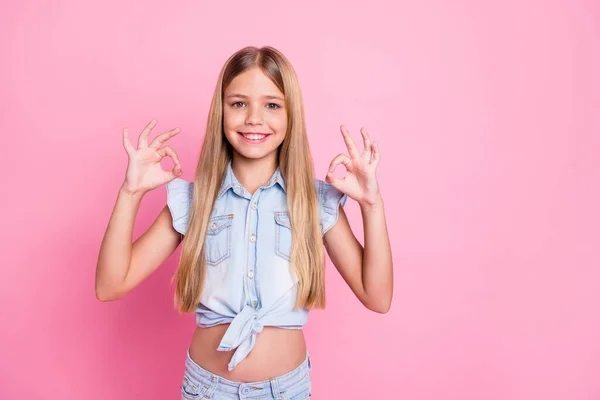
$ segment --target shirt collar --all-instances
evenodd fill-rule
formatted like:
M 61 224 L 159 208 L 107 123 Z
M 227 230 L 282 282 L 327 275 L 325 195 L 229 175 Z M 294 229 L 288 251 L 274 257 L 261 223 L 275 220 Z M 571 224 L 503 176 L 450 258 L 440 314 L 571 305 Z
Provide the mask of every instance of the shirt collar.
M 232 160 L 229 160 L 227 166 L 225 176 L 222 182 L 217 198 L 221 197 L 229 188 L 233 188 L 235 193 L 242 197 L 249 197 L 251 196 L 238 181 L 233 172 L 232 165 Z M 262 189 L 266 189 L 272 186 L 277 182 L 285 192 L 286 189 L 285 181 L 278 166 L 276 170 L 271 177 L 268 182 L 261 187 Z

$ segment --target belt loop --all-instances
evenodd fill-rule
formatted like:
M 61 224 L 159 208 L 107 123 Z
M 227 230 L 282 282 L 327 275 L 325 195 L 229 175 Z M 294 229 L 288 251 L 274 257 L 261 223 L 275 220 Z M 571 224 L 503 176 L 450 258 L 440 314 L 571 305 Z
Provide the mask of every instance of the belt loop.
M 281 397 L 280 389 L 278 380 L 276 379 L 278 378 L 274 378 L 270 379 L 271 388 L 274 399 L 280 399 Z
M 308 369 L 310 372 L 312 368 L 312 364 L 310 355 L 308 351 L 307 352 L 307 357 L 308 365 Z
M 206 397 L 211 397 L 212 395 L 217 389 L 219 381 L 219 377 L 217 375 L 213 374 L 212 375 L 211 380 L 213 381 L 212 382 L 207 390 L 205 394 Z

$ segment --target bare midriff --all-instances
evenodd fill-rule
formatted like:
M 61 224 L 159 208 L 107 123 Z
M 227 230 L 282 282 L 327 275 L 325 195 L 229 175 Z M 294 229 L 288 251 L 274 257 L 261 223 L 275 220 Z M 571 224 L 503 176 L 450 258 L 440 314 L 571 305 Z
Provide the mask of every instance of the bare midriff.
M 221 324 L 207 328 L 196 327 L 190 344 L 190 355 L 194 362 L 206 370 L 234 382 L 254 382 L 266 380 L 282 375 L 295 369 L 306 359 L 306 343 L 302 330 L 289 329 L 265 326 L 261 332 L 257 334 L 255 346 L 250 352 L 231 372 L 227 367 L 236 349 L 229 351 L 218 351 L 217 349 L 229 324 Z

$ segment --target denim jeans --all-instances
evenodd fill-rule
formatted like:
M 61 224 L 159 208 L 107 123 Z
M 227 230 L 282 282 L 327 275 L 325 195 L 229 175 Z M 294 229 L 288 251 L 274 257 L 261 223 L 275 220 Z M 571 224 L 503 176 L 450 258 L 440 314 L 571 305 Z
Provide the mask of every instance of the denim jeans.
M 200 400 L 208 399 L 219 400 L 240 400 L 244 399 L 259 400 L 301 400 L 310 399 L 312 387 L 309 372 L 312 367 L 308 350 L 305 359 L 297 368 L 283 375 L 264 381 L 245 383 L 231 381 L 205 370 L 192 360 L 188 347 L 186 362 L 186 367 L 181 388 L 181 400 L 195 399 Z

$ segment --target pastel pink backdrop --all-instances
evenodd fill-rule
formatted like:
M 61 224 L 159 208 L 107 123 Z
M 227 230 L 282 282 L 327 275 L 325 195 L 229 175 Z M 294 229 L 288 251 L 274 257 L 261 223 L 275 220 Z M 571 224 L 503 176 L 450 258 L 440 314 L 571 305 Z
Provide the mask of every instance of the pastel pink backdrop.
M 184 178 L 191 180 L 218 71 L 229 55 L 245 45 L 272 45 L 283 51 L 297 68 L 305 99 L 307 124 L 318 176 L 323 179 L 330 160 L 345 149 L 338 126 L 345 122 L 356 140 L 363 125 L 381 147 L 382 159 L 378 172 L 394 254 L 395 290 L 392 309 L 386 316 L 369 312 L 358 302 L 332 265 L 328 264 L 328 308 L 312 313 L 305 331 L 313 361 L 314 399 L 382 399 L 591 400 L 600 398 L 600 258 L 599 254 L 600 102 L 600 7 L 593 1 L 453 1 L 288 2 L 120 1 L 89 2 L 67 0 L 54 2 L 2 1 L 0 16 L 0 127 L 2 134 L 2 239 L 0 293 L 0 399 L 178 399 L 186 351 L 194 326 L 193 314 L 178 316 L 169 284 L 180 250 L 122 301 L 101 303 L 93 296 L 97 252 L 128 162 L 121 144 L 121 127 L 128 126 L 133 138 L 151 118 L 158 118 L 157 133 L 179 125 L 183 131 L 170 142 L 183 162 Z M 144 197 L 135 226 L 134 239 L 148 227 L 166 200 L 162 186 Z M 346 209 L 358 239 L 363 242 L 360 208 L 350 200 Z

